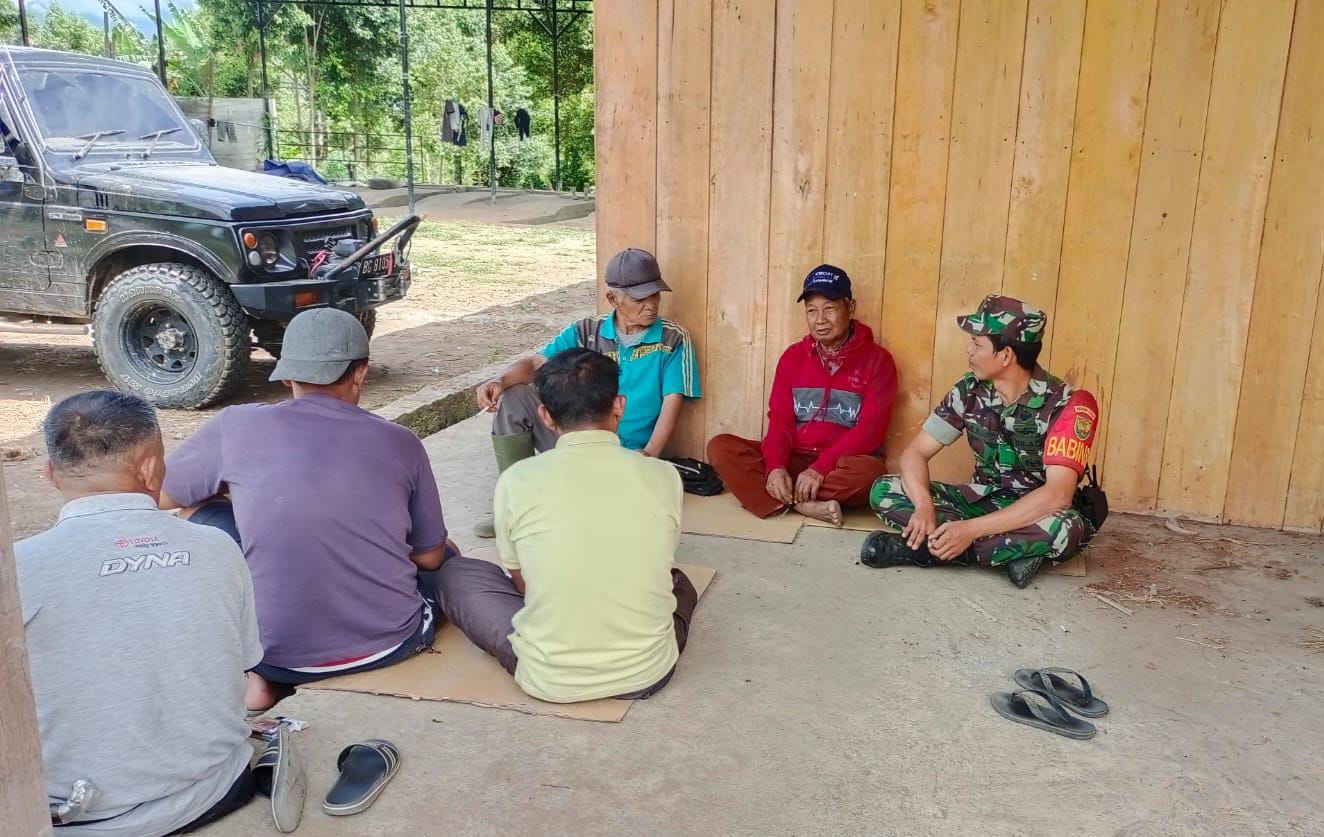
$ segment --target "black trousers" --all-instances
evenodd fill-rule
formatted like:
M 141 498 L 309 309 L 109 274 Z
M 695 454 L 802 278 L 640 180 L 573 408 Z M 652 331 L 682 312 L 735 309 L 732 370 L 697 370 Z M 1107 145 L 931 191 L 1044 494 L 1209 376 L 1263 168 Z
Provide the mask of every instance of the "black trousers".
M 171 833 L 171 835 L 187 834 L 208 825 L 241 808 L 253 799 L 256 792 L 256 782 L 251 770 L 246 767 L 222 799 L 196 819 L 185 826 Z

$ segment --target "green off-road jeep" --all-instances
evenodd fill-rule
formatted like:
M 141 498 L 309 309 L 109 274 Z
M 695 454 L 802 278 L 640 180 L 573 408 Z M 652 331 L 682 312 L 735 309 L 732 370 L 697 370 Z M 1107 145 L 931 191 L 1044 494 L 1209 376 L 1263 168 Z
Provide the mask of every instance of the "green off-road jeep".
M 403 297 L 409 288 L 408 245 L 419 220 L 412 216 L 380 233 L 372 214 L 355 194 L 295 180 L 219 167 L 190 123 L 150 71 L 127 63 L 49 51 L 0 46 L 0 332 L 92 333 L 100 366 L 112 383 L 164 407 L 200 408 L 224 398 L 242 381 L 254 345 L 278 355 L 284 326 L 300 309 L 334 306 L 358 315 L 371 333 L 377 306 Z

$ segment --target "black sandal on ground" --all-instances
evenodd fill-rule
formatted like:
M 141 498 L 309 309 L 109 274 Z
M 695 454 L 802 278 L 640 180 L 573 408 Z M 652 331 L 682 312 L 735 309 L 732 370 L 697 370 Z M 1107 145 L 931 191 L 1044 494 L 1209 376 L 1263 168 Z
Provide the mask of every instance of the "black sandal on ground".
M 306 773 L 301 759 L 294 746 L 287 728 L 282 725 L 276 728 L 276 737 L 267 744 L 252 769 L 258 791 L 270 797 L 272 815 L 277 829 L 284 834 L 294 831 L 301 820 L 307 789 Z
M 1010 720 L 1067 737 L 1082 740 L 1092 738 L 1097 731 L 1094 725 L 1072 715 L 1061 701 L 1047 693 L 1033 689 L 1022 689 L 1012 693 L 996 693 L 989 698 L 993 708 L 1001 715 Z
M 343 750 L 338 757 L 339 777 L 328 794 L 322 806 L 325 813 L 334 816 L 345 816 L 358 813 L 370 807 L 397 772 L 400 764 L 400 753 L 393 743 L 383 740 L 371 740 L 366 742 L 353 744 Z
M 1103 717 L 1109 710 L 1109 705 L 1095 696 L 1088 681 L 1080 674 L 1069 669 L 1057 667 L 1050 667 L 1041 669 L 1021 669 L 1015 672 L 1014 679 L 1020 686 L 1045 692 L 1059 699 L 1075 714 L 1089 718 Z M 1066 678 L 1073 678 L 1079 682 L 1078 686 Z

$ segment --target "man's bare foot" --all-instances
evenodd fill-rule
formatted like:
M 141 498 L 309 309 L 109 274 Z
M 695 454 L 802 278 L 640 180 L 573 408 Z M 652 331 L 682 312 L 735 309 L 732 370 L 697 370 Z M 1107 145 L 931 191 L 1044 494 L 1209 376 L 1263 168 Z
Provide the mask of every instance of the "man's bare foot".
M 251 712 L 265 711 L 271 708 L 281 700 L 293 694 L 294 688 L 281 684 L 273 684 L 254 672 L 248 672 L 246 676 L 247 680 L 244 698 L 247 710 Z
M 798 513 L 830 524 L 836 527 L 841 527 L 843 523 L 842 507 L 838 501 L 832 500 L 830 501 L 808 501 L 797 503 L 794 507 Z

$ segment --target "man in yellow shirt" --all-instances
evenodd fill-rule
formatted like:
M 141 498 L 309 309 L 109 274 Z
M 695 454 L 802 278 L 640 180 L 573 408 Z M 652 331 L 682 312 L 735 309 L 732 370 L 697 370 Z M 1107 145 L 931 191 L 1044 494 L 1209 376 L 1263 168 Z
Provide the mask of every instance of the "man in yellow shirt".
M 698 595 L 691 581 L 673 565 L 681 529 L 682 484 L 674 466 L 623 447 L 616 432 L 626 403 L 618 391 L 619 369 L 612 359 L 587 349 L 570 349 L 543 363 L 535 377 L 541 421 L 561 435 L 554 449 L 511 466 L 499 479 L 495 495 L 495 528 L 502 569 L 488 562 L 457 556 L 446 558 L 436 577 L 442 612 L 478 646 L 497 658 L 526 693 L 544 701 L 567 703 L 610 697 L 647 698 L 668 684 L 685 641 Z

